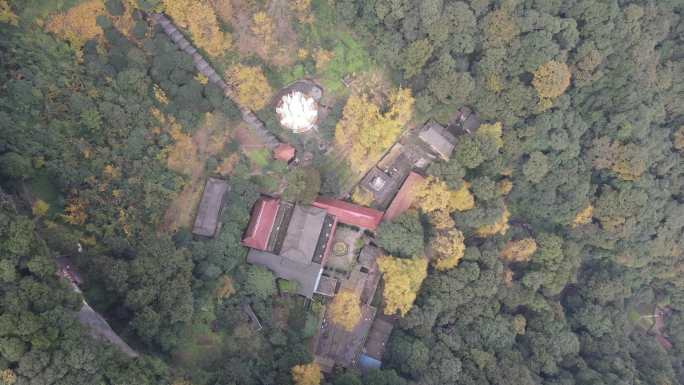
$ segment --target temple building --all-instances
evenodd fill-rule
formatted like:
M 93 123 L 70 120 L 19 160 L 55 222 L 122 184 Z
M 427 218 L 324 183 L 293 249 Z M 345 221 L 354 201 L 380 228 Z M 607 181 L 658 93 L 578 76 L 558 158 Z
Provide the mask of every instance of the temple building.
M 229 186 L 227 182 L 221 179 L 210 177 L 206 183 L 200 203 L 197 212 L 193 229 L 193 234 L 209 237 L 213 237 L 217 232 L 220 227 L 221 222 L 219 220 L 223 205 L 224 194 L 229 190 Z
M 276 198 L 263 196 L 255 203 L 250 221 L 242 241 L 243 245 L 249 247 L 247 262 L 268 268 L 279 278 L 297 282 L 297 293 L 311 299 L 323 280 L 325 284 L 318 292 L 325 295 L 332 295 L 329 285 L 331 280 L 323 277 L 324 266 L 338 222 L 361 228 L 375 230 L 382 219 L 383 213 L 376 210 L 329 198 L 319 198 L 310 205 L 293 204 Z

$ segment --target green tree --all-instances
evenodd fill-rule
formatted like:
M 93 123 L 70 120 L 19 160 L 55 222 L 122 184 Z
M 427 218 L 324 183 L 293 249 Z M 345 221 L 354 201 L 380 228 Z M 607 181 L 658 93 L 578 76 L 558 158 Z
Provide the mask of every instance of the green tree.
M 424 250 L 424 231 L 417 211 L 411 210 L 399 216 L 392 221 L 382 223 L 379 227 L 377 233 L 377 240 L 378 244 L 390 253 L 406 258 L 423 256 Z
M 542 153 L 537 151 L 532 153 L 529 158 L 525 163 L 523 167 L 523 173 L 528 180 L 534 183 L 539 183 L 544 177 L 548 173 L 551 166 L 548 157 Z
M 409 79 L 420 73 L 420 72 L 432 53 L 433 48 L 427 39 L 421 39 L 410 44 L 403 50 L 402 55 L 403 61 L 402 68 L 404 71 L 405 78 Z
M 261 299 L 265 299 L 276 293 L 275 278 L 272 272 L 264 267 L 258 266 L 250 265 L 247 270 L 244 285 L 244 290 L 249 294 Z
M 283 193 L 283 197 L 285 200 L 308 204 L 312 202 L 318 196 L 321 184 L 321 179 L 318 170 L 310 167 L 298 168 L 289 173 L 286 177 L 286 181 L 287 185 Z
M 24 179 L 31 176 L 32 168 L 30 160 L 23 156 L 15 152 L 7 152 L 7 153 L 0 155 L 0 174 L 8 178 L 17 179 Z

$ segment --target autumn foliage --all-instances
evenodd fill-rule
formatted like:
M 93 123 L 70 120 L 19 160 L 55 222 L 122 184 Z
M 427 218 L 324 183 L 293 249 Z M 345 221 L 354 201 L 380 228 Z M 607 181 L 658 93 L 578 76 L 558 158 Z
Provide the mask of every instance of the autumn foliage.
M 609 169 L 615 173 L 620 179 L 630 181 L 636 180 L 648 169 L 648 165 L 646 161 L 646 151 L 643 147 L 633 143 L 623 143 L 617 140 L 614 140 L 607 136 L 604 136 L 593 140 L 593 147 L 591 152 L 592 164 L 595 169 Z
M 534 78 L 532 83 L 541 98 L 552 99 L 562 95 L 569 86 L 571 75 L 568 66 L 564 63 L 553 60 L 540 66 L 534 73 Z
M 317 71 L 321 71 L 326 68 L 327 64 L 333 59 L 334 55 L 332 51 L 321 49 L 315 50 L 314 56 L 315 66 Z
M 501 252 L 501 257 L 511 262 L 527 262 L 537 249 L 536 241 L 532 238 L 526 238 L 515 241 L 511 241 L 507 242 L 504 248 Z
M 226 77 L 235 88 L 237 101 L 241 106 L 249 108 L 253 110 L 259 110 L 265 107 L 272 95 L 273 91 L 270 86 L 260 67 L 248 66 L 238 64 L 230 68 L 226 73 Z
M 334 298 L 328 308 L 328 314 L 332 322 L 342 327 L 346 330 L 351 331 L 359 321 L 361 317 L 360 298 L 354 292 L 347 290 L 341 290 Z
M 165 11 L 174 21 L 178 26 L 188 30 L 192 39 L 192 42 L 212 56 L 218 56 L 231 47 L 232 43 L 231 35 L 220 30 L 217 17 L 212 6 L 208 0 L 163 0 L 165 7 Z
M 452 229 L 445 232 L 439 233 L 432 239 L 430 244 L 433 255 L 432 263 L 437 270 L 447 270 L 455 267 L 463 256 L 465 251 L 464 238 L 462 232 L 456 229 Z
M 226 275 L 222 275 L 224 276 L 219 277 L 215 291 L 215 295 L 217 299 L 224 299 L 229 297 L 236 292 L 233 282 L 232 278 Z
M 12 10 L 7 0 L 0 0 L 0 23 L 5 23 L 13 25 L 17 25 L 18 21 L 18 17 L 16 15 Z
M 442 211 L 450 213 L 456 210 L 463 211 L 474 208 L 474 196 L 469 192 L 469 183 L 464 183 L 462 187 L 456 191 L 450 190 L 445 182 L 433 176 L 429 176 L 422 184 L 416 186 L 414 192 L 415 196 L 415 200 L 420 208 L 426 213 L 430 213 L 436 211 Z
M 358 186 L 353 190 L 351 198 L 353 202 L 362 206 L 368 206 L 372 203 L 374 198 L 372 193 L 363 188 Z
M 673 134 L 673 147 L 680 152 L 684 150 L 684 126 L 680 126 L 677 131 Z
M 267 13 L 263 11 L 259 11 L 253 15 L 252 20 L 251 30 L 254 35 L 258 38 L 260 42 L 263 46 L 266 51 L 268 51 L 272 48 L 274 41 L 274 32 L 275 28 L 273 19 Z
M 509 227 L 508 221 L 510 217 L 510 213 L 507 208 L 504 208 L 501 217 L 495 222 L 489 225 L 482 226 L 476 230 L 476 234 L 481 237 L 487 237 L 492 236 L 498 234 L 502 235 L 506 233 Z
M 290 10 L 294 13 L 298 21 L 305 24 L 311 23 L 315 20 L 311 12 L 311 0 L 289 0 L 289 6 Z
M 586 224 L 591 223 L 593 217 L 593 213 L 594 207 L 590 204 L 585 207 L 585 208 L 578 212 L 573 221 L 572 226 L 574 228 L 578 226 Z
M 56 14 L 49 19 L 45 26 L 46 30 L 70 42 L 75 49 L 80 49 L 88 40 L 102 36 L 103 32 L 102 28 L 96 23 L 97 16 L 104 15 L 106 12 L 103 0 L 89 0 L 71 8 L 65 12 Z
M 33 203 L 32 208 L 32 212 L 34 216 L 41 217 L 46 215 L 49 209 L 49 204 L 44 201 L 40 199 L 38 199 Z
M 1 371 L 0 372 L 0 383 L 4 385 L 12 385 L 16 383 L 17 377 L 13 370 L 12 370 L 8 368 Z
M 402 316 L 406 315 L 411 308 L 416 298 L 417 293 L 423 281 L 427 275 L 427 259 L 423 258 L 406 259 L 389 256 L 381 256 L 377 261 L 380 271 L 384 274 L 383 278 L 385 283 L 383 291 L 384 309 L 384 314 L 394 314 L 398 312 Z
M 319 385 L 322 379 L 322 374 L 319 365 L 315 363 L 306 364 L 298 365 L 294 366 L 291 370 L 293 381 L 296 385 Z
M 175 171 L 183 174 L 190 175 L 198 160 L 197 157 L 197 146 L 193 140 L 192 137 L 183 132 L 179 124 L 174 121 L 172 121 L 170 125 L 169 134 L 174 141 L 174 145 L 168 149 L 168 153 L 167 164 L 168 168 Z
M 455 226 L 455 223 L 449 212 L 442 210 L 436 210 L 429 213 L 428 214 L 429 223 L 437 230 L 442 230 L 449 229 Z
M 497 122 L 492 124 L 483 124 L 477 129 L 477 134 L 480 135 L 491 137 L 496 145 L 497 149 L 501 149 L 503 146 L 503 126 L 501 122 Z
M 335 140 L 338 145 L 349 149 L 349 160 L 353 168 L 358 171 L 364 170 L 368 164 L 377 161 L 385 149 L 393 143 L 401 133 L 403 126 L 412 118 L 414 100 L 409 89 L 398 89 L 391 92 L 387 101 L 387 113 L 381 113 L 381 106 L 377 105 L 367 94 L 354 94 L 349 97 L 343 111 L 343 117 L 337 125 L 335 132 Z

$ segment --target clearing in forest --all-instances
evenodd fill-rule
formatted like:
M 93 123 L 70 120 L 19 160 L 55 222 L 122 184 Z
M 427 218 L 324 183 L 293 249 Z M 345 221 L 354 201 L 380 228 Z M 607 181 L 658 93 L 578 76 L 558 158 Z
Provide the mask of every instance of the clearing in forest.
M 237 160 L 236 154 L 225 154 L 214 170 L 207 170 L 207 160 L 211 157 L 216 157 L 224 152 L 225 146 L 231 141 L 232 135 L 227 119 L 222 114 L 206 114 L 203 122 L 192 136 L 183 132 L 178 124 L 170 123 L 168 131 L 175 143 L 165 150 L 167 154 L 167 166 L 171 169 L 188 177 L 187 181 L 183 189 L 170 204 L 165 214 L 161 231 L 171 232 L 183 227 L 191 227 L 197 205 L 201 197 L 202 190 L 204 186 L 203 180 L 207 173 L 218 173 L 225 177 L 230 171 Z

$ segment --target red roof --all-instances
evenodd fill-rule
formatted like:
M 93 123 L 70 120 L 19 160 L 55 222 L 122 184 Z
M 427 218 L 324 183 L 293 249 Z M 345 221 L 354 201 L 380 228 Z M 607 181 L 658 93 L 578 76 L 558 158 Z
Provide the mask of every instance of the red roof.
M 244 237 L 241 243 L 245 246 L 259 250 L 266 251 L 268 246 L 268 242 L 276 217 L 279 205 L 279 200 L 274 198 L 266 197 L 262 197 L 255 203 L 250 221 Z
M 414 199 L 414 187 L 423 181 L 424 177 L 414 172 L 411 172 L 406 179 L 387 209 L 384 216 L 384 220 L 390 221 L 403 213 L 411 207 Z
M 375 230 L 382 220 L 383 212 L 332 198 L 319 197 L 311 204 L 315 207 L 325 209 L 331 215 L 336 216 L 338 221 L 342 223 L 368 229 Z
M 273 151 L 273 155 L 275 159 L 283 161 L 288 162 L 294 158 L 295 154 L 295 148 L 289 144 L 284 144 L 280 143 Z

